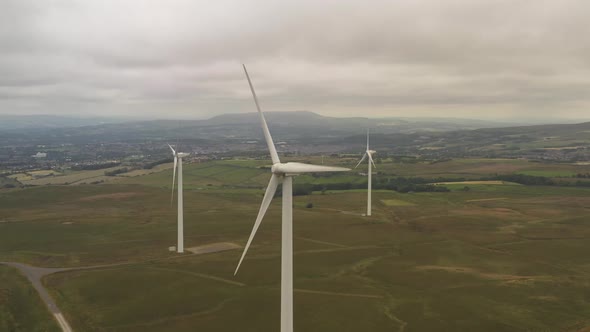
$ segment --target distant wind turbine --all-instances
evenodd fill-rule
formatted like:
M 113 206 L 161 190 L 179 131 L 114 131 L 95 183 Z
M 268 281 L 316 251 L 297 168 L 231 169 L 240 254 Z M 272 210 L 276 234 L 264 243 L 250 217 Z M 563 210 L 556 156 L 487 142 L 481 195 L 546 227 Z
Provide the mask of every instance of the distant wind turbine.
M 234 275 L 237 273 L 253 239 L 268 208 L 279 184 L 282 183 L 282 229 L 281 270 L 281 332 L 293 332 L 293 241 L 292 218 L 292 208 L 293 204 L 292 195 L 292 177 L 303 173 L 322 172 L 333 172 L 346 171 L 350 170 L 346 168 L 316 165 L 293 162 L 281 163 L 259 103 L 253 86 L 245 66 L 243 65 L 244 70 L 257 108 L 266 142 L 270 153 L 273 165 L 271 169 L 272 175 L 264 196 L 262 202 L 260 209 L 246 246 L 235 271 Z
M 369 149 L 369 130 L 367 130 L 367 144 L 365 153 L 355 168 L 356 168 L 368 157 L 368 174 L 367 172 L 368 180 L 368 188 L 367 211 L 367 216 L 371 216 L 372 200 L 371 194 L 372 188 L 372 166 L 376 167 L 372 157 L 372 155 L 377 152 Z
M 174 165 L 172 186 L 171 199 L 171 204 L 173 201 L 175 180 L 176 176 L 176 172 L 178 168 L 178 203 L 177 218 L 178 222 L 177 229 L 177 253 L 184 253 L 183 224 L 183 188 L 182 165 L 182 158 L 190 155 L 187 153 L 178 152 L 170 145 L 169 145 L 174 157 Z M 176 147 L 178 150 L 178 143 Z

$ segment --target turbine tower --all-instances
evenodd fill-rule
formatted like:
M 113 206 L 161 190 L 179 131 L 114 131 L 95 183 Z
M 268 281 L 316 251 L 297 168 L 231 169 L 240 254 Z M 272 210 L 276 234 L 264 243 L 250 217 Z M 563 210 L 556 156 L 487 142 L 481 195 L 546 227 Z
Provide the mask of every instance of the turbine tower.
M 173 147 L 169 145 L 170 148 L 174 157 L 174 165 L 172 186 L 171 199 L 171 204 L 174 196 L 174 187 L 177 168 L 178 170 L 178 202 L 177 219 L 178 223 L 177 228 L 177 253 L 184 253 L 183 220 L 183 189 L 182 166 L 182 158 L 187 156 L 190 154 L 175 151 Z M 176 147 L 178 150 L 178 145 Z
M 235 271 L 234 275 L 236 275 L 254 237 L 269 206 L 279 184 L 282 183 L 282 229 L 281 270 L 281 332 L 293 332 L 293 244 L 292 211 L 293 202 L 292 197 L 292 184 L 293 176 L 305 173 L 320 172 L 333 172 L 346 171 L 350 170 L 346 168 L 316 165 L 293 162 L 281 163 L 260 106 L 253 86 L 245 66 L 243 66 L 255 104 L 257 108 L 264 135 L 271 157 L 273 164 L 271 170 L 272 175 L 267 188 L 257 217 L 245 248 Z
M 357 168 L 368 156 L 368 174 L 367 172 L 368 180 L 368 188 L 367 211 L 367 216 L 371 216 L 372 200 L 371 194 L 372 188 L 372 166 L 376 167 L 372 157 L 372 155 L 377 152 L 369 149 L 369 130 L 367 130 L 367 144 L 365 153 L 355 168 Z

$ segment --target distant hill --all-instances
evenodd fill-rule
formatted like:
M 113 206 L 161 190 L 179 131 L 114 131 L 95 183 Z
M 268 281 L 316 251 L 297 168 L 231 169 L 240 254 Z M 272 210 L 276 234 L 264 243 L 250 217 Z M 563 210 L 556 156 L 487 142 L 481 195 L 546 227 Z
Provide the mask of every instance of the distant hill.
M 399 117 L 377 118 L 351 117 L 330 117 L 307 111 L 295 111 L 291 112 L 265 112 L 265 117 L 269 124 L 281 126 L 301 126 L 324 127 L 328 129 L 352 130 L 365 129 L 368 127 L 379 132 L 404 132 L 427 131 L 442 131 L 509 126 L 509 123 L 503 123 L 480 120 L 449 118 L 417 118 Z M 203 125 L 259 124 L 259 120 L 258 113 L 254 113 L 230 114 L 226 114 L 214 117 L 210 119 L 201 121 Z
M 262 138 L 258 113 L 243 113 L 239 114 L 224 114 L 205 120 L 175 120 L 127 121 L 120 119 L 96 118 L 72 118 L 52 116 L 3 116 L 4 121 L 0 127 L 0 134 L 4 131 L 12 132 L 16 130 L 21 134 L 25 133 L 39 139 L 47 138 L 53 141 L 66 139 L 89 142 L 123 140 L 152 140 L 177 138 L 192 139 L 257 139 Z M 313 138 L 317 139 L 341 137 L 364 133 L 368 127 L 374 133 L 388 134 L 395 133 L 434 132 L 460 130 L 498 126 L 498 123 L 465 119 L 380 118 L 370 119 L 358 117 L 343 118 L 329 117 L 306 111 L 296 111 L 294 112 L 270 112 L 264 113 L 274 136 L 279 140 L 287 140 Z
M 520 157 L 541 159 L 586 161 L 590 159 L 590 122 L 575 124 L 562 124 L 504 127 L 499 123 L 466 119 L 413 118 L 384 118 L 370 119 L 358 117 L 345 118 L 329 117 L 306 111 L 292 112 L 267 112 L 266 117 L 276 143 L 282 142 L 278 150 L 284 152 L 317 153 L 359 152 L 365 147 L 367 127 L 371 130 L 371 146 L 382 154 L 420 155 L 438 158 L 474 156 L 515 158 Z M 266 149 L 257 113 L 219 115 L 205 120 L 161 120 L 105 123 L 84 126 L 85 121 L 104 121 L 100 119 L 65 119 L 58 117 L 12 119 L 14 123 L 20 123 L 21 129 L 0 129 L 0 141 L 5 146 L 19 146 L 72 144 L 78 146 L 86 144 L 118 143 L 141 144 L 144 154 L 155 149 L 167 154 L 166 143 L 178 141 L 196 151 L 210 152 L 262 151 Z M 44 127 L 34 127 L 39 120 L 47 121 Z M 121 153 L 129 152 L 128 146 Z M 55 127 L 66 124 L 70 127 Z
M 129 121 L 121 118 L 93 117 L 70 117 L 64 116 L 42 115 L 0 115 L 0 130 L 36 129 L 39 128 L 58 128 L 75 127 L 95 125 L 109 123 L 115 123 Z
M 525 157 L 544 158 L 556 160 L 563 159 L 590 160 L 590 121 L 585 123 L 523 126 L 500 128 L 485 128 L 473 130 L 463 130 L 448 132 L 417 133 L 405 135 L 394 134 L 374 135 L 373 140 L 373 146 L 382 151 L 402 153 L 415 153 L 445 156 L 469 156 L 510 157 Z M 352 144 L 362 139 L 360 135 L 356 137 L 349 137 L 345 140 L 344 144 Z
M 451 118 L 415 118 L 401 117 L 379 118 L 347 117 L 330 117 L 307 111 L 294 111 L 290 112 L 265 112 L 266 119 L 270 123 L 277 125 L 328 127 L 355 128 L 360 125 L 381 128 L 388 128 L 396 131 L 423 130 L 441 131 L 509 126 L 509 123 L 504 123 L 480 120 Z M 145 120 L 139 121 L 126 118 L 106 117 L 76 117 L 45 115 L 0 115 L 0 130 L 30 128 L 61 128 L 102 125 L 107 124 L 123 124 L 138 128 L 148 128 L 168 127 L 180 122 L 185 126 L 191 127 L 210 126 L 225 126 L 251 124 L 259 125 L 258 113 L 251 113 L 235 113 L 218 115 L 206 120 Z
M 312 124 L 317 123 L 317 121 L 324 123 L 338 118 L 327 117 L 308 111 L 293 111 L 291 112 L 265 112 L 265 117 L 268 122 L 272 122 L 276 124 L 289 124 L 293 125 Z M 259 124 L 259 117 L 257 113 L 253 112 L 247 113 L 224 114 L 212 117 L 211 119 L 200 121 L 205 125 L 218 125 L 241 124 Z M 361 118 L 353 118 L 357 120 Z

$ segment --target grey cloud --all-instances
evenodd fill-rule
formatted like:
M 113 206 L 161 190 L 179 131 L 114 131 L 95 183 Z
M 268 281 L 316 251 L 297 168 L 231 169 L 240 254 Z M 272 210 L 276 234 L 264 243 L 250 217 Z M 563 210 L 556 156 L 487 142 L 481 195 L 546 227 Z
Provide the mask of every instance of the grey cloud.
M 107 0 L 97 1 L 50 0 L 46 1 L 4 0 L 0 4 L 0 113 L 32 113 L 77 114 L 81 112 L 160 117 L 204 117 L 226 112 L 252 111 L 249 93 L 239 64 L 247 63 L 265 107 L 275 110 L 310 110 L 332 115 L 372 114 L 376 116 L 463 116 L 492 118 L 553 117 L 557 112 L 563 117 L 589 118 L 585 112 L 590 94 L 590 40 L 584 37 L 590 33 L 586 17 L 590 4 L 581 0 L 549 1 L 468 1 L 464 0 L 346 1 L 156 1 Z

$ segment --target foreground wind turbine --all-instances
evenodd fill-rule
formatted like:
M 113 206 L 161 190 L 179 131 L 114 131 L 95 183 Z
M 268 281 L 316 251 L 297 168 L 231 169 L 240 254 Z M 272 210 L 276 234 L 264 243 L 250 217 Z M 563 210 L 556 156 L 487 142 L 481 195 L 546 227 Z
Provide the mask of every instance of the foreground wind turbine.
M 174 189 L 177 168 L 178 170 L 178 208 L 177 217 L 178 221 L 177 240 L 177 253 L 184 253 L 183 228 L 183 191 L 182 168 L 182 158 L 188 156 L 188 153 L 183 153 L 175 151 L 173 147 L 169 145 L 174 157 L 174 165 L 172 186 L 171 201 L 173 201 Z M 178 150 L 178 145 L 176 147 Z
M 293 162 L 281 163 L 264 117 L 262 112 L 254 89 L 244 64 L 244 69 L 258 112 L 265 139 L 271 156 L 273 165 L 271 169 L 272 175 L 264 196 L 262 202 L 260 209 L 246 246 L 235 271 L 234 275 L 237 274 L 239 268 L 267 210 L 276 191 L 278 185 L 282 182 L 282 230 L 281 271 L 281 332 L 293 332 L 293 245 L 292 222 L 292 177 L 303 173 L 348 171 L 350 169 L 345 168 L 315 165 Z
M 368 174 L 367 172 L 368 180 L 368 191 L 367 212 L 366 216 L 371 216 L 371 212 L 372 202 L 371 198 L 372 184 L 372 166 L 376 167 L 372 157 L 372 155 L 377 152 L 369 149 L 369 130 L 367 130 L 367 145 L 365 153 L 355 168 L 357 168 L 368 156 Z

